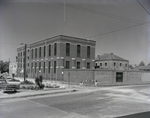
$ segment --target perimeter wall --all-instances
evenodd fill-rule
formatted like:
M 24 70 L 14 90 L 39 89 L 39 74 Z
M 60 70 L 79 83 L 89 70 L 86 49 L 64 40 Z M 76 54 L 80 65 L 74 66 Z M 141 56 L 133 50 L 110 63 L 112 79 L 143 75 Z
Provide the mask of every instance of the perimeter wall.
M 114 70 L 102 70 L 98 69 L 90 70 L 84 69 L 86 70 L 80 69 L 81 70 L 76 69 L 72 70 L 73 69 L 69 70 L 65 69 L 64 72 L 63 76 L 63 80 L 66 82 L 74 83 L 78 83 L 82 82 L 86 84 L 94 84 L 94 80 L 95 82 L 97 79 L 98 84 L 103 85 L 114 85 L 131 84 L 137 84 L 146 83 L 150 83 L 150 72 L 136 71 L 120 71 Z M 118 83 L 117 78 L 117 73 L 121 73 L 122 75 L 121 82 L 119 81 Z

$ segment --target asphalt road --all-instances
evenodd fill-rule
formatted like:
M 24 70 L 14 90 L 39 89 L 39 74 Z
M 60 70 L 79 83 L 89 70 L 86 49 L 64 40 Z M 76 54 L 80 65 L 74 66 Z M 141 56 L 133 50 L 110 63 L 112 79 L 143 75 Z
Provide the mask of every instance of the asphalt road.
M 17 99 L 1 100 L 0 103 L 0 118 L 110 118 L 115 117 L 126 118 L 130 118 L 131 114 L 137 115 L 135 114 L 140 113 L 146 112 L 145 113 L 143 118 L 148 118 L 150 117 L 146 117 L 148 112 L 149 110 L 150 112 L 150 102 L 149 95 L 150 85 L 145 85 L 147 86 L 136 86 L 108 87 L 98 88 L 97 91 L 92 92 L 88 92 L 71 94 L 67 94 L 59 96 L 47 96 L 30 98 L 22 99 Z

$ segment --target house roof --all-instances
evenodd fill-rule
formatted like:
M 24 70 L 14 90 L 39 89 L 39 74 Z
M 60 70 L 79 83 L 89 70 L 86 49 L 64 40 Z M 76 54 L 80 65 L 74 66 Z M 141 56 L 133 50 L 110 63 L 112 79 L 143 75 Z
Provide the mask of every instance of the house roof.
M 138 66 L 133 69 L 135 70 L 150 70 L 150 65 L 146 66 Z
M 102 55 L 98 55 L 95 60 L 98 61 L 112 60 L 123 61 L 129 61 L 118 56 L 113 54 L 114 53 L 106 53 Z

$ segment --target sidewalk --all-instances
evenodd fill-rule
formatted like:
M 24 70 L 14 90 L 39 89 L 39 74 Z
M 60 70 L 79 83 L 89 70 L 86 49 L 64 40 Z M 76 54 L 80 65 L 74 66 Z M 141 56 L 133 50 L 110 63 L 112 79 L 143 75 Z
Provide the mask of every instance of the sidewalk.
M 56 88 L 58 89 L 54 88 L 49 89 L 47 88 L 43 90 L 29 90 L 21 89 L 17 91 L 19 92 L 11 93 L 13 92 L 9 93 L 4 93 L 0 91 L 0 101 L 2 99 L 6 99 L 21 98 L 31 97 L 40 96 L 54 94 L 66 93 L 73 92 L 77 91 L 77 89 L 70 87 L 72 88 Z
M 21 89 L 16 92 L 12 93 L 14 92 L 10 92 L 4 93 L 1 91 L 0 92 L 0 100 L 2 99 L 6 99 L 21 98 L 32 97 L 36 96 L 40 96 L 54 94 L 66 93 L 78 91 L 79 90 L 76 90 L 80 88 L 76 86 L 71 86 L 70 84 L 69 88 L 66 84 L 59 83 L 61 82 L 56 82 L 47 80 L 43 80 L 43 84 L 59 85 L 59 88 L 44 88 L 44 90 L 33 90 L 25 89 Z M 23 78 L 15 77 L 15 79 L 22 81 L 24 81 Z M 30 78 L 27 78 L 27 80 L 32 81 L 34 84 L 34 79 Z

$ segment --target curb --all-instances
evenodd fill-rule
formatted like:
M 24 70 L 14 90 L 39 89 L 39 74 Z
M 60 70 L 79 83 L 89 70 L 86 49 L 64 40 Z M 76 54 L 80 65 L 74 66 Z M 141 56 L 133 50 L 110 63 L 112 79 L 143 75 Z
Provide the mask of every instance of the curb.
M 37 96 L 41 96 L 54 94 L 67 93 L 72 92 L 76 92 L 78 90 L 68 90 L 66 91 L 60 91 L 47 93 L 42 93 L 31 95 L 26 95 L 18 96 L 8 97 L 0 98 L 0 100 L 4 99 L 8 99 L 21 98 L 33 97 Z

